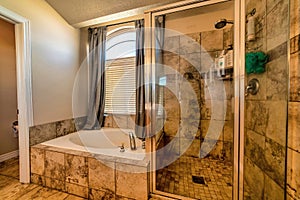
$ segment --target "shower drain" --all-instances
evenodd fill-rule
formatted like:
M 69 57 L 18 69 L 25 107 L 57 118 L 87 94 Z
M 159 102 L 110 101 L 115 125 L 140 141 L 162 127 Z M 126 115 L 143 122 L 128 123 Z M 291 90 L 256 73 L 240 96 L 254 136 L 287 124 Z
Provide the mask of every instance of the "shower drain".
M 192 179 L 194 183 L 201 184 L 205 185 L 204 177 L 200 176 L 192 176 Z

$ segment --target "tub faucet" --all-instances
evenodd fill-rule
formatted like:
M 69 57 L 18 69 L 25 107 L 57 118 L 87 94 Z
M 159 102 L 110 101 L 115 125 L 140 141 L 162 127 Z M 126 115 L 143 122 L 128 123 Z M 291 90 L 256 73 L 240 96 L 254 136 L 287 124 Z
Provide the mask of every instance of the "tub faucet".
M 133 132 L 129 132 L 130 146 L 131 150 L 136 150 L 137 149 L 136 146 L 135 138 Z
M 122 143 L 120 147 L 119 145 L 120 149 L 120 152 L 125 152 L 125 150 L 124 143 Z

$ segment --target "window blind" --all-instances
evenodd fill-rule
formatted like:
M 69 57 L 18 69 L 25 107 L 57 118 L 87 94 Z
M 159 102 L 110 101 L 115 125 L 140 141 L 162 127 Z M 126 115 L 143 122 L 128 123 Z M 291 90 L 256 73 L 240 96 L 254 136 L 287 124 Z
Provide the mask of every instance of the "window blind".
M 118 114 L 135 114 L 136 106 L 136 82 L 135 61 L 135 57 L 129 57 L 125 58 L 120 58 L 106 61 L 106 69 L 105 74 L 106 78 L 105 95 L 106 95 L 105 100 L 105 113 Z

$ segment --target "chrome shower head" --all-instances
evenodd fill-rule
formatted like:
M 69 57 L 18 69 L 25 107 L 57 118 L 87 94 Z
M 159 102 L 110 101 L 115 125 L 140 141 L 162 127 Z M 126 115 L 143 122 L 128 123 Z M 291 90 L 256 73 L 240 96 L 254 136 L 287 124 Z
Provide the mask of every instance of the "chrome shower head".
M 233 21 L 231 20 L 221 19 L 216 22 L 215 23 L 215 27 L 216 29 L 220 29 L 224 27 L 228 24 L 233 24 Z

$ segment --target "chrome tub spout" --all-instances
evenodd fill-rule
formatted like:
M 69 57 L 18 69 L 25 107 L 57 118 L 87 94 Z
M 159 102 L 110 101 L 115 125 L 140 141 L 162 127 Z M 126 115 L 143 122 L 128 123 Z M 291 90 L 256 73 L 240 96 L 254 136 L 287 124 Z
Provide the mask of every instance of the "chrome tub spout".
M 134 136 L 133 132 L 129 132 L 130 146 L 131 150 L 136 150 L 137 149 L 136 146 L 135 136 Z

